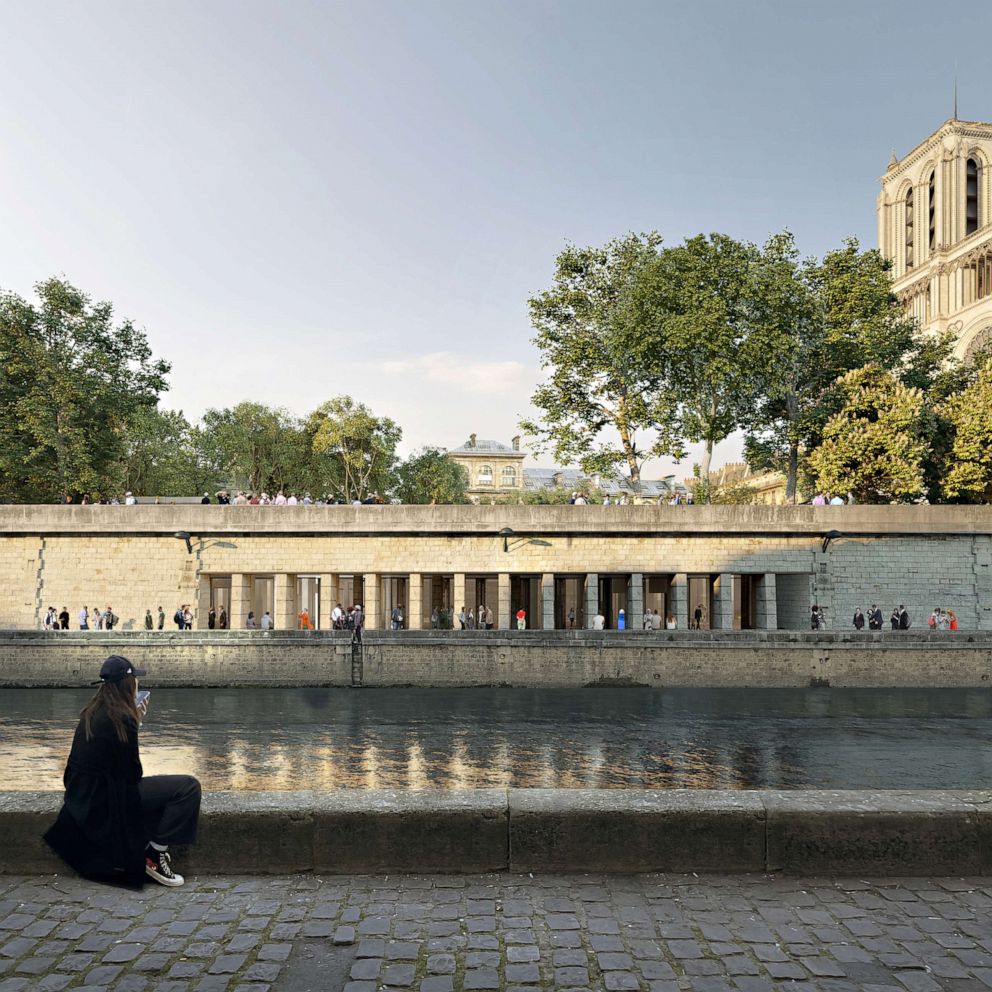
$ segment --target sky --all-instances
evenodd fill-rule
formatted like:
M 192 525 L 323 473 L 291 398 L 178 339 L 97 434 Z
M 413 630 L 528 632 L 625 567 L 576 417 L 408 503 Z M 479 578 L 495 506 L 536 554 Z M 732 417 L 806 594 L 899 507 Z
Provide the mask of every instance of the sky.
M 788 227 L 804 253 L 820 255 L 852 235 L 874 248 L 877 183 L 893 150 L 901 156 L 952 115 L 955 72 L 961 119 L 992 120 L 987 58 L 992 7 L 884 0 L 726 0 L 591 2 L 584 0 L 349 2 L 72 2 L 1 0 L 0 289 L 30 296 L 35 283 L 57 274 L 144 328 L 155 354 L 173 363 L 164 405 L 197 420 L 205 410 L 250 399 L 305 414 L 332 396 L 347 393 L 402 425 L 404 454 L 424 445 L 457 446 L 470 435 L 509 441 L 542 374 L 526 300 L 551 284 L 555 256 L 567 242 L 596 246 L 629 231 L 659 230 L 670 245 L 696 233 L 718 231 L 755 242 Z M 644 474 L 691 473 L 692 456 L 677 467 L 657 462 Z M 717 447 L 715 465 L 739 457 L 738 440 Z

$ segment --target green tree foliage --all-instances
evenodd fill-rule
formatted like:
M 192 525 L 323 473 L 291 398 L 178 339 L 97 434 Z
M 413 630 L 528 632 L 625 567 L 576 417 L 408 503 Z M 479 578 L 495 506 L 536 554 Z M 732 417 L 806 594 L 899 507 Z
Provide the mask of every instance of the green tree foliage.
M 943 492 L 947 498 L 964 502 L 988 503 L 992 497 L 992 359 L 987 355 L 976 365 L 974 381 L 963 390 L 950 396 L 938 410 L 944 422 L 950 425 L 949 435 L 952 439 L 942 463 L 944 471 L 942 476 Z
M 396 480 L 393 493 L 402 503 L 417 504 L 462 504 L 467 502 L 466 492 L 469 481 L 466 469 L 452 461 L 442 449 L 428 447 L 412 454 L 396 468 Z
M 369 408 L 347 396 L 339 396 L 323 404 L 308 417 L 306 427 L 313 453 L 324 458 L 320 467 L 326 478 L 334 480 L 334 492 L 347 502 L 374 494 L 383 495 L 391 489 L 396 458 L 396 447 L 402 436 L 401 428 L 389 418 L 375 416 Z
M 31 303 L 12 293 L 0 293 L 0 498 L 32 502 L 62 501 L 88 493 L 106 493 L 116 489 L 123 450 L 122 427 L 140 409 L 153 407 L 165 385 L 169 364 L 153 358 L 145 335 L 128 320 L 114 324 L 111 303 L 95 303 L 66 281 L 53 278 L 36 285 L 37 303 Z
M 842 375 L 872 362 L 899 375 L 906 385 L 928 390 L 941 376 L 954 376 L 947 340 L 919 336 L 915 322 L 907 317 L 891 289 L 890 264 L 877 250 L 862 251 L 857 239 L 848 239 L 841 248 L 826 254 L 822 261 L 799 259 L 792 236 L 787 231 L 770 239 L 763 249 L 756 298 L 761 320 L 777 326 L 779 335 L 792 341 L 778 353 L 778 376 L 760 398 L 748 423 L 745 453 L 750 464 L 783 472 L 787 478 L 787 499 L 795 499 L 798 478 L 803 472 L 802 458 L 818 446 L 839 394 L 829 388 Z
M 841 411 L 829 419 L 824 429 L 822 442 L 809 457 L 809 465 L 819 491 L 837 494 L 853 493 L 859 503 L 913 502 L 925 495 L 924 461 L 928 451 L 924 430 L 925 401 L 921 390 L 904 385 L 895 375 L 873 364 L 842 375 L 832 388 Z
M 150 407 L 143 407 L 127 418 L 122 431 L 123 454 L 119 472 L 119 489 L 137 494 L 151 494 L 165 496 L 181 496 L 213 490 L 226 483 L 226 477 L 203 457 L 201 434 L 191 426 L 180 411 L 165 411 Z
M 201 455 L 207 464 L 215 466 L 225 480 L 224 484 L 257 493 L 298 492 L 306 486 L 308 450 L 301 424 L 285 410 L 253 402 L 242 402 L 231 408 L 207 410 L 198 435 Z
M 606 474 L 623 464 L 632 480 L 639 480 L 642 463 L 649 457 L 681 453 L 662 428 L 649 443 L 641 444 L 638 434 L 665 422 L 656 409 L 655 372 L 659 356 L 647 354 L 639 332 L 640 322 L 636 298 L 631 291 L 642 268 L 656 257 L 662 240 L 656 232 L 617 239 L 600 248 L 569 246 L 557 256 L 552 287 L 529 300 L 531 318 L 543 368 L 550 374 L 531 399 L 541 418 L 523 420 L 519 426 L 536 440 L 535 451 L 550 449 L 562 465 L 577 460 L 585 472 Z
M 765 395 L 777 380 L 782 360 L 787 360 L 794 345 L 781 320 L 765 320 L 755 302 L 761 258 L 756 247 L 717 233 L 708 236 L 699 235 L 660 252 L 639 274 L 639 300 L 646 323 L 639 334 L 654 361 L 655 388 L 669 399 L 655 406 L 656 413 L 667 407 L 671 419 L 665 425 L 670 435 L 705 444 L 700 471 L 702 479 L 708 479 L 714 446 L 749 421 L 761 396 Z

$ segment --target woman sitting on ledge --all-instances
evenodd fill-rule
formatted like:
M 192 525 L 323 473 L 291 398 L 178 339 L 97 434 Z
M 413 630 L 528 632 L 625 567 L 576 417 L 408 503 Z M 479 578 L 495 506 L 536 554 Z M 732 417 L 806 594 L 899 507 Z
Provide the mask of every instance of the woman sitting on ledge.
M 147 674 L 120 655 L 108 657 L 100 670 L 100 689 L 81 712 L 64 775 L 65 797 L 58 819 L 43 837 L 53 850 L 81 875 L 101 881 L 140 886 L 147 876 L 166 886 L 181 886 L 185 879 L 173 872 L 167 851 L 169 843 L 190 844 L 195 841 L 201 796 L 199 781 L 188 775 L 143 777 L 138 744 L 138 729 L 147 707 L 147 693 L 139 704 L 137 677 Z

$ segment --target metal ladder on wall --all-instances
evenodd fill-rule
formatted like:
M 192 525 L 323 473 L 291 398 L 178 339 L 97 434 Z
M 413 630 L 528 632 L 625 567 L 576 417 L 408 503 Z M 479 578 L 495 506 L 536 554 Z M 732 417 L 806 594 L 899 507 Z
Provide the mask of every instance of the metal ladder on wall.
M 353 639 L 351 645 L 351 687 L 362 687 L 363 683 L 364 651 L 363 643 L 359 640 Z

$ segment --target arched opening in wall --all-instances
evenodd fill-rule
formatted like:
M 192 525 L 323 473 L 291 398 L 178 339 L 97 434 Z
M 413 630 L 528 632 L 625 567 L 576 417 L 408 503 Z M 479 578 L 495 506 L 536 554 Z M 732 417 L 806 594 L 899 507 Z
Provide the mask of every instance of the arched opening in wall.
M 992 324 L 981 329 L 972 337 L 967 346 L 965 351 L 964 360 L 965 364 L 972 364 L 978 355 L 986 351 L 992 346 Z
M 502 469 L 501 476 L 501 486 L 505 488 L 515 488 L 517 484 L 517 475 L 515 467 L 511 466 L 507 466 Z
M 936 189 L 935 172 L 931 171 L 928 182 L 928 214 L 929 232 L 928 237 L 929 251 L 932 253 L 936 248 Z
M 981 170 L 976 158 L 968 158 L 966 166 L 966 199 L 965 222 L 965 236 L 975 233 L 979 227 L 979 190 Z
M 906 268 L 911 269 L 914 265 L 914 253 L 913 249 L 914 235 L 914 199 L 912 186 L 907 191 L 905 201 L 905 240 Z
M 493 471 L 492 466 L 484 465 L 479 468 L 478 472 L 477 481 L 479 485 L 493 485 Z

